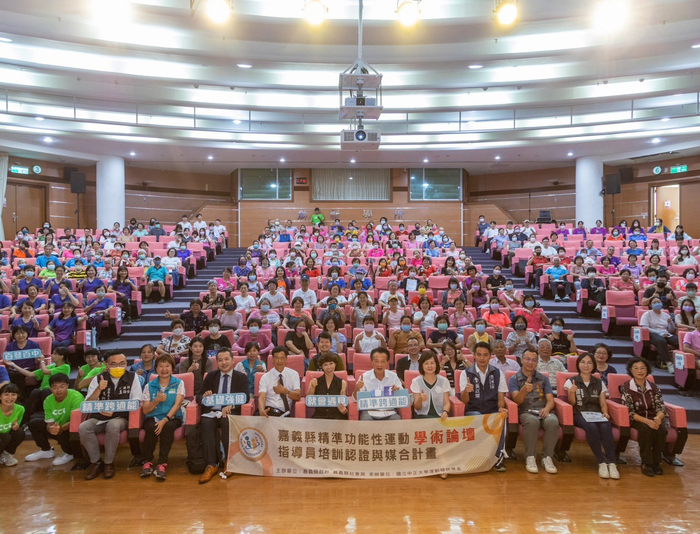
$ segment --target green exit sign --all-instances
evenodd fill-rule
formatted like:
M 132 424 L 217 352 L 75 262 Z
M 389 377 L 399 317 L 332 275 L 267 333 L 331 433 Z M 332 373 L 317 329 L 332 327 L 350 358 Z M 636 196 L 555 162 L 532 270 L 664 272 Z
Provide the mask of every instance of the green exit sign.
M 29 168 L 27 167 L 23 167 L 15 165 L 14 165 L 10 167 L 10 171 L 11 173 L 27 175 L 29 174 Z
M 684 173 L 688 171 L 688 166 L 686 165 L 676 165 L 678 166 L 674 166 L 670 167 L 670 174 Z

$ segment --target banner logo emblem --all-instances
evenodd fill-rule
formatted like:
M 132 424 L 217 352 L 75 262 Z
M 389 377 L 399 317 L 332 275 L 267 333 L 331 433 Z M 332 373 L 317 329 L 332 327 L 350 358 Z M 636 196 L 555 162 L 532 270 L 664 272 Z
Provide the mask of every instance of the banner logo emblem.
M 240 431 L 238 439 L 240 450 L 245 458 L 251 461 L 259 461 L 267 452 L 268 444 L 264 435 L 256 429 L 248 427 Z

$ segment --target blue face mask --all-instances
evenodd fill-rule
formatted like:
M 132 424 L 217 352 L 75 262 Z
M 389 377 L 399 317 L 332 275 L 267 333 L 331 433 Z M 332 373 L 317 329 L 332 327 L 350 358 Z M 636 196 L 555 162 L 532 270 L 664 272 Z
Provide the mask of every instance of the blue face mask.
M 270 305 L 265 305 L 261 305 L 261 307 L 260 308 L 262 312 L 269 312 L 270 310 Z
M 248 278 L 249 281 L 255 281 L 256 279 L 256 275 L 249 275 Z
M 448 327 L 448 325 L 444 323 L 441 323 L 436 326 L 438 326 L 438 330 L 442 332 L 446 331 Z
M 259 327 L 257 326 L 252 326 L 249 328 L 249 332 L 254 335 L 258 333 L 259 331 Z
M 652 305 L 652 309 L 657 311 L 663 309 L 663 303 L 661 302 L 654 302 Z
M 401 325 L 401 327 L 402 331 L 406 332 L 410 332 L 412 328 L 411 329 L 411 325 Z
M 559 325 L 552 325 L 552 329 L 553 333 L 557 333 L 558 334 L 562 332 L 563 330 L 563 326 Z
M 479 324 L 475 326 L 476 330 L 479 334 L 483 334 L 485 331 L 486 330 L 486 326 L 482 324 Z

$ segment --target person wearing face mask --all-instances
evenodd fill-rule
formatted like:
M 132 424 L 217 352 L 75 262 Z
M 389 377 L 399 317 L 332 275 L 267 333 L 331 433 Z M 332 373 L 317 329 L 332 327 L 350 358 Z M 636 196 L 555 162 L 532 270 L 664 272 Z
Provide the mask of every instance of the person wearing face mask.
M 363 322 L 363 332 L 357 335 L 354 341 L 354 349 L 356 353 L 361 353 L 365 354 L 369 353 L 376 348 L 386 348 L 386 340 L 382 334 L 375 330 L 375 321 L 373 317 L 367 315 Z
M 73 339 L 77 332 L 78 325 L 85 321 L 89 318 L 85 315 L 77 317 L 75 311 L 75 305 L 71 302 L 67 302 L 62 306 L 61 313 L 58 317 L 53 318 L 44 331 L 52 340 L 52 351 L 59 347 L 70 347 L 73 343 Z
M 194 331 L 198 336 L 204 330 L 208 323 L 208 318 L 202 311 L 202 301 L 198 299 L 193 299 L 190 303 L 189 310 L 181 314 L 174 314 L 168 311 L 165 312 L 165 318 L 172 320 L 177 319 L 181 319 L 184 323 L 184 328 L 188 331 Z
M 59 257 L 54 254 L 54 247 L 50 244 L 45 245 L 42 254 L 37 255 L 35 263 L 37 267 L 42 269 L 46 267 L 49 261 L 53 262 L 54 266 L 60 265 L 60 261 Z
M 662 304 L 662 308 L 668 310 L 672 307 L 677 306 L 677 300 L 674 292 L 668 285 L 668 275 L 664 272 L 659 272 L 656 278 L 655 284 L 647 288 L 645 291 L 640 305 L 648 307 L 651 306 L 653 298 L 658 297 Z
M 249 318 L 256 318 L 260 320 L 262 324 L 262 328 L 269 333 L 273 344 L 276 344 L 277 340 L 276 330 L 282 323 L 282 319 L 280 309 L 272 308 L 269 300 L 265 298 L 261 298 L 259 302 L 259 308 L 255 310 L 250 314 Z
M 159 304 L 163 304 L 165 301 L 166 289 L 165 284 L 168 274 L 167 268 L 162 265 L 160 256 L 154 256 L 153 265 L 149 267 L 144 274 L 143 281 L 146 285 L 145 290 L 145 295 L 147 301 L 156 285 L 160 296 Z
M 682 277 L 677 280 L 673 286 L 673 289 L 684 293 L 688 283 L 693 282 L 696 278 L 696 273 L 694 269 L 688 268 L 683 271 Z
M 209 336 L 204 338 L 205 352 L 208 357 L 216 356 L 220 349 L 231 349 L 231 343 L 228 337 L 221 334 L 222 327 L 221 322 L 218 318 L 213 318 L 208 325 Z
M 514 331 L 509 333 L 505 341 L 508 353 L 513 355 L 520 359 L 525 350 L 537 351 L 537 342 L 535 334 L 527 329 L 527 320 L 523 315 L 518 315 L 513 319 L 512 326 Z
M 149 231 L 149 235 L 154 236 L 156 236 L 158 241 L 160 241 L 160 237 L 168 235 L 165 231 L 161 226 L 160 222 L 156 221 L 154 221 L 153 225 L 150 229 Z
M 483 283 L 481 278 L 476 277 L 476 273 L 471 281 L 471 283 L 467 292 L 467 306 L 478 308 L 485 306 L 488 300 L 488 294 L 483 288 Z M 463 284 L 467 285 L 467 279 Z
M 656 296 L 649 298 L 651 309 L 643 314 L 640 320 L 640 326 L 647 328 L 649 331 L 649 341 L 657 350 L 656 367 L 666 369 L 672 374 L 674 371 L 673 364 L 670 360 L 669 349 L 676 349 L 680 346 L 678 336 L 674 334 L 676 327 L 674 322 L 668 312 L 663 309 L 664 307 L 660 297 Z
M 607 237 L 606 241 L 610 241 L 619 242 L 624 241 L 624 236 L 620 229 L 616 227 L 612 229 L 611 234 L 609 237 Z
M 570 354 L 577 355 L 577 348 L 575 343 L 573 334 L 567 334 L 562 331 L 565 329 L 565 320 L 561 317 L 554 317 L 552 320 L 552 333 L 546 336 L 552 346 L 552 351 L 555 356 L 568 355 Z
M 586 271 L 586 278 L 581 280 L 580 285 L 582 289 L 586 289 L 588 292 L 588 299 L 595 300 L 597 304 L 594 309 L 595 312 L 599 312 L 605 303 L 605 297 L 606 291 L 604 279 L 598 277 L 598 270 L 594 267 L 588 267 Z
M 493 274 L 488 277 L 486 283 L 487 289 L 491 291 L 495 294 L 499 289 L 505 288 L 506 279 L 501 274 L 501 268 L 497 266 L 493 269 Z
M 446 314 L 438 317 L 436 321 L 437 331 L 432 332 L 428 337 L 427 342 L 427 347 L 438 353 L 441 353 L 442 347 L 445 342 L 452 342 L 459 351 L 462 347 L 462 342 L 458 338 L 457 332 L 453 330 L 449 330 L 449 318 Z
M 40 291 L 44 285 L 40 279 L 35 277 L 36 270 L 33 265 L 26 265 L 13 279 L 12 286 L 12 290 L 15 295 L 27 294 L 27 288 L 31 285 L 36 287 Z
M 698 286 L 696 282 L 692 281 L 693 282 L 688 282 L 685 288 L 686 292 L 685 296 L 679 299 L 679 306 L 682 306 L 684 301 L 688 300 L 692 301 L 695 306 L 696 310 L 700 310 L 700 296 L 698 296 Z
M 695 318 L 697 314 L 697 310 L 692 300 L 686 299 L 680 303 L 680 309 L 675 316 L 675 322 L 677 329 L 687 332 L 695 330 Z
M 657 218 L 654 225 L 649 229 L 649 233 L 663 233 L 665 238 L 672 232 L 668 227 L 666 227 L 663 220 L 659 218 Z
M 278 283 L 274 280 L 270 280 L 267 285 L 268 290 L 262 294 L 258 300 L 258 306 L 264 297 L 269 301 L 271 307 L 280 311 L 290 304 L 283 292 L 278 291 Z
M 480 318 L 474 321 L 475 330 L 467 339 L 466 344 L 469 351 L 473 353 L 477 343 L 488 343 L 492 350 L 495 342 L 494 338 L 486 331 L 487 327 L 486 319 Z
M 453 277 L 448 280 L 448 289 L 442 292 L 441 304 L 443 308 L 447 308 L 451 307 L 456 299 L 462 299 L 466 301 L 466 295 L 457 278 Z
M 258 319 L 253 318 L 247 320 L 248 333 L 241 334 L 232 348 L 239 353 L 245 353 L 245 348 L 248 343 L 253 342 L 258 343 L 261 355 L 266 355 L 271 352 L 274 346 L 267 332 L 262 330 L 262 322 Z
M 569 302 L 572 291 L 571 283 L 567 280 L 568 270 L 560 264 L 559 258 L 555 256 L 552 260 L 552 266 L 545 270 L 544 273 L 549 276 L 550 289 L 554 297 L 555 302 L 559 302 L 563 299 L 559 295 L 559 289 L 562 288 L 564 296 L 563 298 L 564 302 Z
M 102 321 L 109 317 L 109 311 L 114 305 L 113 301 L 106 297 L 106 291 L 105 287 L 98 287 L 95 293 L 96 297 L 93 299 L 88 301 L 84 309 L 84 312 L 87 317 L 87 327 L 95 329 L 97 339 L 100 339 L 102 328 Z
M 698 262 L 690 253 L 690 249 L 686 244 L 680 247 L 677 255 L 674 258 L 672 262 L 674 265 L 691 266 L 695 266 L 697 269 Z
M 558 251 L 557 247 L 551 246 L 549 237 L 544 237 L 541 243 L 542 247 L 541 252 L 543 256 L 547 258 L 551 258 L 558 255 Z
M 114 477 L 115 473 L 114 461 L 121 434 L 127 429 L 129 416 L 128 412 L 105 412 L 90 415 L 88 419 L 81 423 L 79 429 L 80 442 L 87 452 L 91 465 L 84 479 L 93 480 L 103 473 L 104 478 L 109 479 Z M 120 351 L 115 350 L 107 353 L 105 357 L 105 363 L 106 371 L 91 380 L 85 400 L 89 401 L 140 400 L 142 393 L 141 385 L 137 373 L 127 370 L 127 357 Z M 101 457 L 98 434 L 104 434 L 104 445 L 105 451 L 104 462 Z
M 481 315 L 487 322 L 487 326 L 492 327 L 496 330 L 497 333 L 501 333 L 503 328 L 510 325 L 511 322 L 508 314 L 504 313 L 500 310 L 500 304 L 497 297 L 492 297 L 489 302 L 489 308 Z
M 542 254 L 542 249 L 541 245 L 537 245 L 529 248 L 533 248 L 533 256 L 528 260 L 527 265 L 533 268 L 532 280 L 530 284 L 531 288 L 539 287 L 540 283 L 540 278 L 543 273 L 544 266 L 549 263 L 549 259 L 544 257 Z
M 510 279 L 506 279 L 504 290 L 499 293 L 499 301 L 505 311 L 511 314 L 511 319 L 513 319 L 515 315 L 515 308 L 518 308 L 522 307 L 524 296 L 522 291 L 514 289 L 514 282 Z
M 538 307 L 534 297 L 529 295 L 524 297 L 524 307 L 520 313 L 525 317 L 528 325 L 527 328 L 536 332 L 550 324 L 550 320 L 541 307 Z

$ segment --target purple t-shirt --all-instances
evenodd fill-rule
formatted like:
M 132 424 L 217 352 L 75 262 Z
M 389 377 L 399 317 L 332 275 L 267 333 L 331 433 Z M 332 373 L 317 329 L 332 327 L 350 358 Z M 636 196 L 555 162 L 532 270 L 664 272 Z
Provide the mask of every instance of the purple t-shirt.
M 63 341 L 68 339 L 72 339 L 72 337 L 77 330 L 77 317 L 69 317 L 68 319 L 56 318 L 51 321 L 49 325 L 54 332 L 56 341 Z
M 38 310 L 42 305 L 46 305 L 47 303 L 45 299 L 37 297 L 33 304 L 29 301 L 29 298 L 25 298 L 18 302 L 15 307 L 19 312 L 26 301 L 27 304 L 31 304 L 34 310 Z
M 27 340 L 25 347 L 22 349 L 19 348 L 16 341 L 13 341 L 8 344 L 5 350 L 8 351 L 29 350 L 34 349 L 40 349 L 39 345 L 35 342 L 31 340 Z M 15 360 L 14 363 L 20 367 L 27 370 L 32 371 L 36 370 L 38 368 L 34 359 L 30 358 L 28 359 Z
M 48 291 L 49 298 L 51 298 L 59 293 L 59 284 L 53 279 L 48 279 L 44 287 L 44 292 Z M 67 282 L 71 291 L 73 288 L 72 281 L 65 279 L 61 281 Z
M 113 304 L 111 299 L 105 297 L 100 301 L 97 299 L 93 299 L 89 301 L 86 307 L 90 306 L 94 303 L 95 305 L 91 308 L 90 312 L 91 314 L 100 311 L 106 310 Z
M 20 326 L 24 326 L 28 329 L 29 333 L 29 337 L 37 337 L 37 332 L 35 328 L 33 320 L 31 320 L 27 323 L 24 322 L 21 316 L 15 319 L 12 323 L 11 327 Z M 5 349 L 8 350 L 10 349 Z
M 83 295 L 86 295 L 91 292 L 95 292 L 97 288 L 101 287 L 105 287 L 104 282 L 100 279 L 96 278 L 91 281 L 86 278 L 82 290 Z
M 125 298 L 130 299 L 132 298 L 132 286 L 128 283 L 121 283 L 114 280 L 110 285 L 114 290 L 119 292 L 125 295 Z

